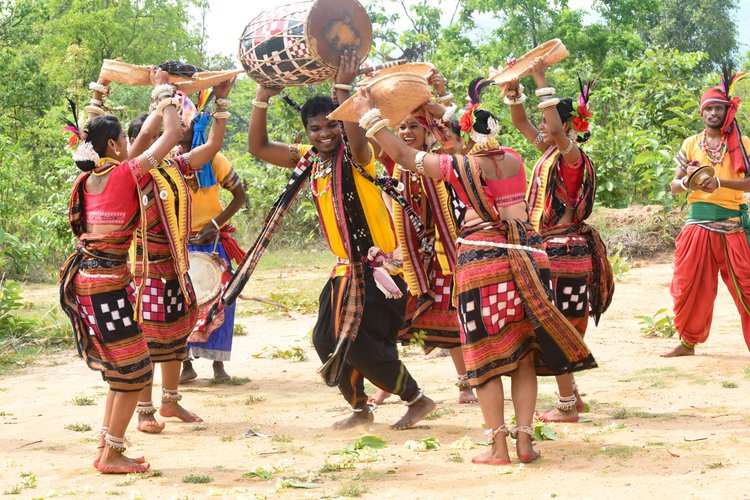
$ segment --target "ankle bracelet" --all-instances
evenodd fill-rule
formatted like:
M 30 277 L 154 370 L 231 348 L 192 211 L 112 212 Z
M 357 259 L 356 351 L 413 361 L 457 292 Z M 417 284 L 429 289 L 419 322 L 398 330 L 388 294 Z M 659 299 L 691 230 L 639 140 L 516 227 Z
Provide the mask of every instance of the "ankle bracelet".
M 573 395 L 569 396 L 558 396 L 558 401 L 555 406 L 559 410 L 565 412 L 571 411 L 575 407 L 577 399 L 574 393 Z
M 111 434 L 106 434 L 105 439 L 106 444 L 111 450 L 119 453 L 123 453 L 126 449 L 124 442 L 124 438 L 119 438 L 109 435 Z
M 694 350 L 695 349 L 695 345 L 689 343 L 683 338 L 681 338 L 680 341 L 681 345 L 690 350 Z
M 468 377 L 467 373 L 462 375 L 458 375 L 456 385 L 459 389 L 463 390 L 464 389 L 470 389 L 471 387 L 470 383 L 468 381 Z
M 108 431 L 108 427 L 105 427 L 103 426 L 100 431 L 100 435 L 101 437 L 105 437 L 107 435 Z
M 162 403 L 178 403 L 182 399 L 182 395 L 176 390 L 162 389 Z
M 495 429 L 489 429 L 485 430 L 485 436 L 486 434 L 488 444 L 491 446 L 495 443 L 496 439 L 496 435 L 502 433 L 507 436 L 509 431 L 505 423 Z
M 136 413 L 140 415 L 151 415 L 155 414 L 157 410 L 151 401 L 147 402 L 138 402 L 136 409 Z
M 512 426 L 509 430 L 509 434 L 513 439 L 517 439 L 519 432 L 529 435 L 531 442 L 535 440 L 534 432 L 534 428 L 530 426 Z
M 419 388 L 418 393 L 413 399 L 409 401 L 406 401 L 403 403 L 407 406 L 411 406 L 421 399 L 424 395 L 424 392 L 422 388 Z

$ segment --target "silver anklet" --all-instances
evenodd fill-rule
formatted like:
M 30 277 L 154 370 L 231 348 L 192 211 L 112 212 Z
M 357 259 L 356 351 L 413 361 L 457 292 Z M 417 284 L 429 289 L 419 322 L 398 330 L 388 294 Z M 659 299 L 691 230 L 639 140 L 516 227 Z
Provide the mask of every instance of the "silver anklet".
M 178 403 L 182 399 L 182 395 L 176 390 L 162 389 L 162 403 Z
M 577 399 L 574 393 L 573 395 L 569 396 L 558 396 L 558 401 L 555 406 L 559 410 L 563 412 L 567 412 L 572 411 L 575 407 Z
M 513 439 L 517 439 L 519 432 L 529 435 L 531 442 L 535 440 L 534 432 L 534 428 L 530 426 L 517 426 L 513 425 L 509 430 L 509 434 Z
M 422 388 L 419 388 L 418 393 L 413 399 L 409 401 L 406 401 L 403 403 L 407 406 L 411 406 L 421 399 L 424 395 L 424 392 Z
M 151 401 L 145 403 L 137 403 L 136 412 L 140 415 L 151 415 L 155 414 L 157 410 Z
M 497 434 L 502 433 L 507 436 L 509 431 L 505 423 L 495 429 L 489 429 L 485 430 L 485 436 L 486 434 L 488 444 L 491 446 L 495 443 L 496 439 L 495 439 Z
M 471 387 L 470 383 L 468 381 L 468 377 L 468 374 L 458 375 L 456 385 L 460 390 L 466 389 L 470 389 Z
M 122 453 L 126 450 L 126 446 L 124 444 L 124 438 L 117 438 L 107 433 L 105 437 L 105 442 L 108 447 L 113 451 L 120 453 Z

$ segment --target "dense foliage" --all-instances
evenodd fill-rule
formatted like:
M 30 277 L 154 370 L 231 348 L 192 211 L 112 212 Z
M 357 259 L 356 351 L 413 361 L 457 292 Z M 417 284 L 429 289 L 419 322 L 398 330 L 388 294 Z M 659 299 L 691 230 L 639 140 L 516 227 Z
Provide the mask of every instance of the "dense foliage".
M 587 147 L 600 175 L 598 201 L 614 208 L 635 203 L 674 203 L 665 188 L 673 169 L 670 159 L 686 136 L 700 129 L 696 103 L 702 89 L 717 81 L 716 68 L 726 60 L 747 61 L 747 57 L 737 57 L 737 28 L 731 18 L 734 8 L 729 0 L 596 0 L 593 13 L 569 9 L 566 1 L 520 0 L 459 0 L 448 13 L 427 0 L 405 3 L 394 1 L 369 3 L 376 34 L 372 59 L 385 60 L 404 56 L 432 61 L 449 78 L 451 91 L 462 96 L 468 80 L 550 38 L 557 37 L 563 40 L 572 55 L 549 74 L 559 94 L 573 95 L 577 90 L 576 72 L 589 79 L 602 72 L 591 105 L 595 114 L 593 136 Z M 64 148 L 67 140 L 61 129 L 67 95 L 84 104 L 90 96 L 85 84 L 96 79 L 102 58 L 114 58 L 145 65 L 177 58 L 207 68 L 237 65 L 230 57 L 206 53 L 204 16 L 211 5 L 205 0 L 0 0 L 0 109 L 0 277 L 49 281 L 72 246 L 66 215 L 68 193 L 76 173 Z M 246 130 L 255 83 L 243 78 L 232 92 L 233 107 L 225 146 L 227 154 L 243 178 L 249 194 L 247 207 L 235 219 L 243 245 L 250 244 L 267 210 L 286 181 L 288 172 L 255 161 L 246 151 Z M 276 244 L 320 244 L 317 220 L 310 197 L 301 197 L 284 224 Z M 289 142 L 299 141 L 305 134 L 292 108 L 277 99 L 270 108 L 270 137 Z M 485 101 L 505 122 L 504 143 L 521 151 L 529 169 L 538 156 L 512 128 L 498 92 L 489 91 Z M 143 110 L 148 90 L 114 85 L 113 100 L 127 109 L 120 115 L 124 123 Z M 314 92 L 328 92 L 328 84 L 314 88 L 292 88 L 286 92 L 299 103 Z M 747 124 L 747 103 L 739 119 Z

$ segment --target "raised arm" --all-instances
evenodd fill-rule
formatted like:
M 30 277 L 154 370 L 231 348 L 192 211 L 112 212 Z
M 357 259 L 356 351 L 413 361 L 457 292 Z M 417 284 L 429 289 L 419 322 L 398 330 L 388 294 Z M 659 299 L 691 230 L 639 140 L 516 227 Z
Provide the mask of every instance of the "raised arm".
M 270 98 L 278 94 L 282 89 L 272 89 L 259 85 L 255 99 L 253 101 L 253 110 L 250 119 L 248 131 L 248 151 L 261 160 L 282 167 L 293 168 L 297 165 L 292 159 L 290 152 L 289 145 L 284 143 L 269 141 L 267 130 L 267 109 Z
M 542 142 L 541 133 L 535 125 L 529 120 L 524 108 L 523 103 L 526 99 L 522 86 L 518 80 L 513 80 L 506 85 L 504 89 L 505 96 L 503 102 L 509 105 L 512 124 L 524 137 L 529 142 L 542 152 L 546 151 L 548 145 Z
M 580 160 L 580 151 L 575 145 L 574 141 L 568 135 L 565 130 L 555 105 L 553 104 L 543 108 L 544 118 L 546 130 L 562 154 L 567 163 L 571 165 L 576 165 Z M 537 87 L 540 89 L 548 87 L 545 74 L 548 67 L 546 62 L 541 58 L 536 58 L 532 64 L 532 74 Z M 556 99 L 552 99 L 552 102 L 560 102 Z
M 351 92 L 347 88 L 351 88 L 351 85 L 355 78 L 359 69 L 359 60 L 356 52 L 346 50 L 341 57 L 341 61 L 336 75 L 334 88 L 338 102 L 342 103 L 351 96 Z M 357 123 L 351 122 L 343 122 L 345 131 L 349 141 L 351 152 L 355 161 L 360 165 L 365 165 L 369 163 L 371 159 L 371 152 L 365 132 Z
M 141 154 L 136 157 L 144 173 L 157 166 L 170 152 L 177 144 L 182 136 L 181 122 L 178 114 L 177 107 L 180 99 L 173 97 L 167 97 L 162 99 L 153 115 L 162 115 L 163 125 L 164 130 L 161 136 L 147 149 Z M 159 69 L 152 68 L 151 74 L 152 83 L 157 84 L 164 79 L 166 73 Z
M 222 146 L 225 134 L 227 118 L 232 115 L 225 109 L 228 105 L 226 99 L 234 83 L 234 78 L 222 83 L 213 88 L 213 92 L 215 97 L 216 112 L 213 114 L 214 122 L 211 127 L 208 139 L 205 144 L 194 148 L 190 152 L 190 163 L 197 166 L 202 165 L 211 160 L 220 150 Z

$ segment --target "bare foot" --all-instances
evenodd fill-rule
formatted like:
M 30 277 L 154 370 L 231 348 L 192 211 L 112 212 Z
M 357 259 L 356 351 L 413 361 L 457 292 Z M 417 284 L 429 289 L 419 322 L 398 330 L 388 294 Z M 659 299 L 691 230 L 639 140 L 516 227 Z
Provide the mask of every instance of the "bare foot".
M 98 470 L 102 473 L 109 473 L 122 474 L 146 472 L 151 466 L 146 463 L 138 463 L 134 460 L 127 457 L 106 447 L 103 452 L 100 459 L 95 463 Z
M 366 425 L 370 425 L 374 420 L 373 414 L 368 405 L 366 405 L 359 411 L 354 411 L 347 417 L 333 424 L 332 429 L 339 430 L 349 429 L 357 426 Z
M 460 389 L 458 401 L 459 404 L 465 404 L 474 403 L 478 402 L 478 398 L 475 395 L 472 389 L 468 388 L 469 389 Z
M 184 361 L 183 364 L 181 374 L 179 380 L 179 384 L 183 384 L 197 378 L 197 374 L 192 365 L 191 361 Z
M 574 393 L 576 397 L 576 403 L 575 408 L 578 413 L 583 413 L 587 412 L 587 408 L 586 404 L 583 400 L 578 390 L 574 391 Z
M 165 424 L 158 422 L 155 418 L 154 414 L 138 414 L 138 422 L 137 429 L 138 431 L 150 434 L 157 434 L 161 432 L 165 428 Z
M 224 365 L 222 361 L 214 361 L 213 363 L 214 379 L 219 380 L 226 380 L 230 379 L 230 377 L 224 368 Z
M 579 414 L 577 408 L 573 407 L 570 411 L 564 411 L 554 408 L 544 411 L 540 414 L 537 415 L 539 419 L 545 422 L 552 422 L 575 423 L 579 421 Z
M 391 426 L 392 429 L 397 430 L 402 430 L 410 428 L 414 426 L 435 408 L 436 404 L 433 400 L 426 396 L 422 396 L 422 397 L 409 406 L 406 413 L 401 418 L 401 419 Z
M 661 354 L 661 357 L 669 358 L 670 357 L 691 356 L 695 354 L 695 349 L 689 349 L 680 343 L 676 347 L 671 350 Z
M 530 463 L 541 457 L 541 453 L 533 448 L 533 442 L 528 434 L 520 432 L 519 431 L 516 442 L 516 450 L 519 461 L 523 463 Z
M 386 399 L 392 395 L 392 394 L 388 392 L 381 389 L 378 389 L 373 396 L 368 399 L 368 402 L 374 404 L 378 406 L 383 404 Z
M 475 464 L 498 465 L 510 465 L 509 453 L 507 447 L 507 442 L 503 434 L 495 438 L 495 441 L 488 451 L 482 454 L 472 458 L 471 462 Z
M 162 402 L 161 406 L 159 410 L 159 414 L 164 417 L 174 417 L 178 418 L 184 422 L 200 422 L 204 421 L 200 417 L 184 408 L 176 402 Z
M 98 446 L 96 457 L 93 463 L 93 467 L 98 470 L 100 462 L 104 449 L 105 445 Z M 145 459 L 143 456 L 135 458 L 124 457 L 136 464 L 141 464 L 145 463 Z

